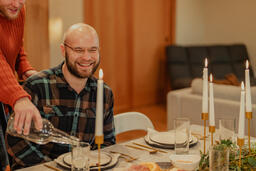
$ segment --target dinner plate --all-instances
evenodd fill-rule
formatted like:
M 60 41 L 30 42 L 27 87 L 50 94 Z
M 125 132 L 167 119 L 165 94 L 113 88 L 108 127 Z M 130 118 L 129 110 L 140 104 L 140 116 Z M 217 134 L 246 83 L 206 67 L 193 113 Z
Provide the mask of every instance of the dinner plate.
M 110 154 L 103 152 L 101 152 L 100 158 L 100 162 L 102 163 L 99 163 L 103 166 L 106 165 L 111 162 L 111 158 Z M 89 162 L 91 167 L 96 167 L 98 162 L 98 152 L 90 152 L 89 157 L 90 161 Z M 63 159 L 64 163 L 68 164 L 69 165 L 73 164 L 72 163 L 71 157 L 71 153 L 67 153 L 69 154 L 65 155 Z
M 160 148 L 169 149 L 174 149 L 174 144 L 172 144 L 166 145 L 162 144 L 152 141 L 149 137 L 149 135 L 146 135 L 144 138 L 145 142 L 149 145 Z M 192 135 L 191 136 L 191 140 L 189 144 L 189 147 L 192 147 L 198 143 L 198 138 Z
M 175 143 L 175 132 L 173 131 L 171 132 L 157 132 L 149 134 L 149 138 L 153 141 L 160 144 L 167 145 L 174 145 Z M 177 142 L 178 144 L 182 144 L 186 143 L 186 136 L 188 136 L 184 133 L 180 133 L 178 137 Z M 191 137 L 190 139 L 190 143 L 192 141 Z
M 118 162 L 118 160 L 120 156 L 120 154 L 108 154 L 110 155 L 112 159 L 110 163 L 106 165 L 100 167 L 101 169 L 102 170 L 109 169 L 115 166 Z M 54 160 L 59 166 L 69 169 L 71 168 L 70 165 L 66 164 L 64 161 L 64 157 L 70 153 L 64 153 Z M 98 167 L 90 167 L 90 169 L 91 171 L 95 171 L 98 170 Z

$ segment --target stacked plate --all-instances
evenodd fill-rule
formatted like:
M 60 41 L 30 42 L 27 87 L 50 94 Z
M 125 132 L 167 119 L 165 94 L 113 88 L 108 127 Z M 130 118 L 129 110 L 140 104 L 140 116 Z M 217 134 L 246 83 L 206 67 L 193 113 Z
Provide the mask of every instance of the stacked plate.
M 164 132 L 158 132 L 154 130 L 149 130 L 147 135 L 144 138 L 145 142 L 150 145 L 156 147 L 170 149 L 174 149 L 175 143 L 175 133 L 174 131 Z M 197 144 L 198 140 L 196 137 L 192 135 L 190 138 L 189 142 L 189 146 L 191 147 Z M 186 143 L 185 137 L 187 136 L 180 134 L 179 139 L 177 140 L 179 144 L 183 144 Z
M 101 152 L 101 156 L 100 154 L 101 159 L 100 161 L 101 163 L 100 168 L 103 170 L 108 169 L 113 167 L 117 164 L 120 154 L 112 154 L 104 152 Z M 71 158 L 71 152 L 60 155 L 60 156 L 56 159 L 55 160 L 57 164 L 63 167 L 67 168 L 71 168 L 72 161 Z M 96 151 L 92 151 L 89 156 L 90 162 L 90 170 L 98 170 L 98 165 L 97 167 L 98 159 L 98 154 Z

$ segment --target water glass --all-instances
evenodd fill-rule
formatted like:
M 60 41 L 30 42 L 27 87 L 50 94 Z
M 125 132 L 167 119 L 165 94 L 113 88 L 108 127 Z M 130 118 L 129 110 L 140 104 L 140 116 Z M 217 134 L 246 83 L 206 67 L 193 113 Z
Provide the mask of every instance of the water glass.
M 88 143 L 82 142 L 76 142 L 72 144 L 72 154 L 71 152 L 72 163 L 71 170 L 74 171 L 89 171 L 89 159 L 90 145 Z
M 210 171 L 228 171 L 229 169 L 229 149 L 228 147 L 222 148 L 218 148 L 214 146 L 212 146 L 210 147 L 209 156 L 209 161 Z
M 178 154 L 188 154 L 189 150 L 190 132 L 190 122 L 189 118 L 177 118 L 174 120 L 175 136 L 175 153 Z
M 234 118 L 232 119 L 220 119 L 219 122 L 219 139 L 222 140 L 229 140 L 234 141 L 235 139 L 235 135 L 236 123 L 236 119 Z

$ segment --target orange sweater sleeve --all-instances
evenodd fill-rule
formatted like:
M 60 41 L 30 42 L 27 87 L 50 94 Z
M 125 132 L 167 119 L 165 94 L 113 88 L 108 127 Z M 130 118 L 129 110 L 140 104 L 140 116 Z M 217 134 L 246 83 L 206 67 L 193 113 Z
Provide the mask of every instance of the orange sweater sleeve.
M 0 93 L 0 101 L 13 107 L 16 101 L 21 98 L 23 97 L 27 97 L 31 98 L 29 94 L 20 86 L 11 68 L 5 58 L 1 50 L 0 51 Z
M 16 70 L 18 75 L 20 79 L 22 79 L 22 75 L 27 71 L 30 70 L 34 70 L 34 69 L 30 64 L 27 58 L 27 56 L 25 52 L 24 47 L 22 46 L 19 52 L 18 56 L 16 60 L 15 70 Z

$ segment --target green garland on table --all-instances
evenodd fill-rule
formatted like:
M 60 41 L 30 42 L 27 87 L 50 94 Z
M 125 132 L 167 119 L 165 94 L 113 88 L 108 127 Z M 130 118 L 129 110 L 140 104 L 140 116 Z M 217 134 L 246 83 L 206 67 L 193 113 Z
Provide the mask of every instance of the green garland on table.
M 249 154 L 248 146 L 246 145 L 242 148 L 241 167 L 239 167 L 239 147 L 230 140 L 223 140 L 220 142 L 216 142 L 216 143 L 213 148 L 220 150 L 224 150 L 225 148 L 229 148 L 229 170 L 240 171 L 255 170 L 256 168 L 256 143 L 251 143 L 251 153 Z M 209 170 L 209 152 L 206 153 L 208 154 L 203 154 L 201 151 L 201 159 L 199 165 L 199 169 L 200 171 L 202 170 L 206 171 Z

